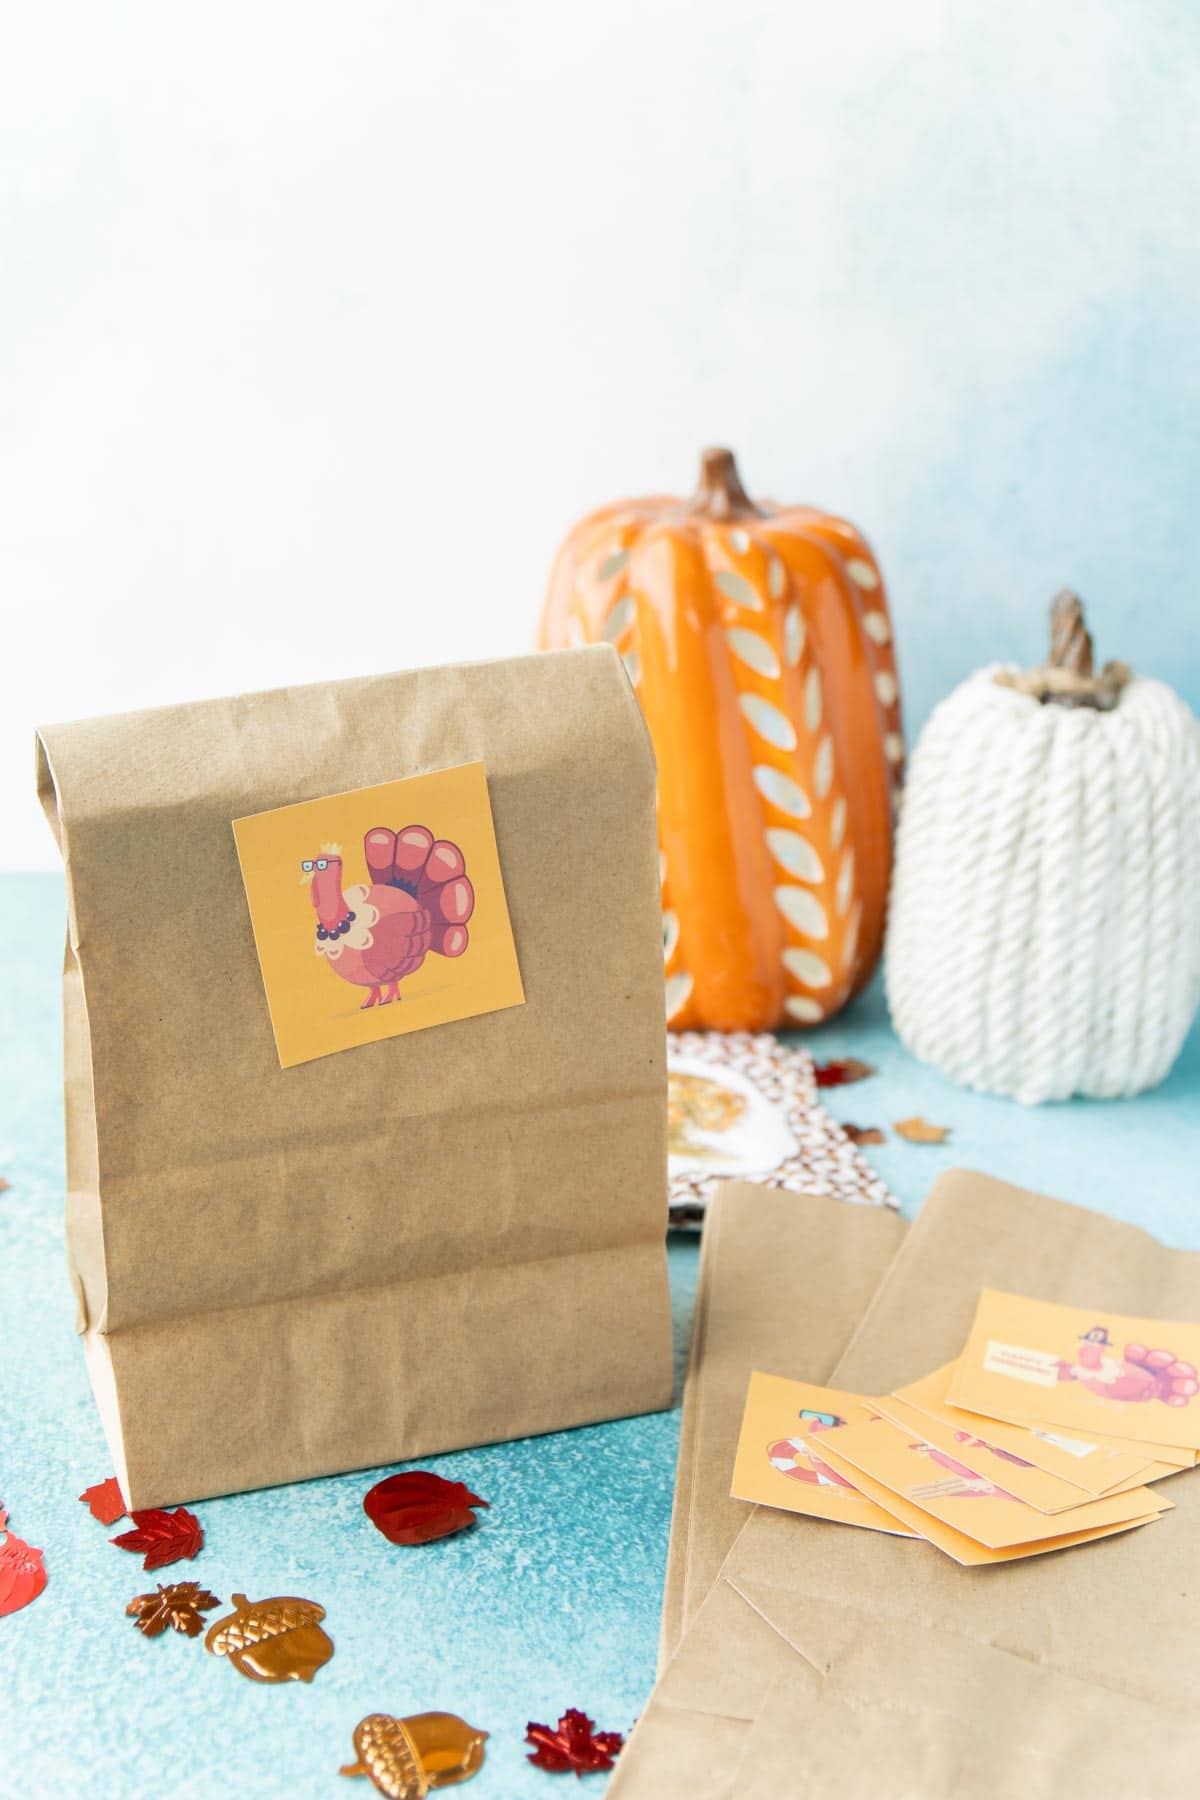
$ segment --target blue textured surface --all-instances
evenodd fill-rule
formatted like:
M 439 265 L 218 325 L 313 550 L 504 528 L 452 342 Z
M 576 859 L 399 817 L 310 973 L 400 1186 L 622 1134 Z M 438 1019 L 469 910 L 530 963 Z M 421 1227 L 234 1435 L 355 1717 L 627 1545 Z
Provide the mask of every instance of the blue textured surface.
M 219 1595 L 297 1593 L 322 1602 L 337 1654 L 311 1685 L 257 1686 L 179 1636 L 145 1642 L 124 1616 L 125 1601 L 153 1584 L 134 1557 L 116 1550 L 75 1496 L 111 1471 L 74 1334 L 62 1243 L 62 1147 L 58 977 L 63 925 L 61 882 L 49 875 L 0 880 L 6 929 L 0 954 L 0 1026 L 6 1103 L 0 1128 L 0 1170 L 12 1185 L 0 1198 L 0 1493 L 16 1532 L 46 1551 L 49 1587 L 34 1604 L 0 1622 L 6 1695 L 0 1745 L 0 1793 L 19 1797 L 87 1794 L 90 1800 L 241 1794 L 366 1795 L 338 1779 L 356 1721 L 368 1711 L 456 1710 L 491 1732 L 486 1767 L 468 1791 L 479 1800 L 514 1800 L 568 1790 L 524 1763 L 524 1723 L 581 1703 L 604 1727 L 628 1730 L 652 1684 L 679 1415 L 674 1412 L 434 1459 L 439 1472 L 464 1478 L 492 1503 L 474 1532 L 414 1551 L 389 1548 L 360 1511 L 371 1472 L 199 1504 L 207 1539 L 199 1557 L 163 1578 L 198 1576 Z M 1141 1223 L 1176 1244 L 1200 1245 L 1194 1170 L 1200 1165 L 1200 1033 L 1194 1031 L 1173 1076 L 1141 1100 L 1027 1110 L 965 1094 L 906 1057 L 887 1028 L 877 987 L 845 1017 L 809 1039 L 821 1056 L 855 1053 L 878 1065 L 877 1078 L 826 1096 L 840 1118 L 885 1126 L 916 1111 L 953 1128 L 947 1148 L 913 1147 L 893 1138 L 869 1154 L 911 1214 L 940 1168 L 964 1162 Z M 683 1358 L 696 1269 L 696 1242 L 681 1238 L 670 1249 L 679 1361 Z

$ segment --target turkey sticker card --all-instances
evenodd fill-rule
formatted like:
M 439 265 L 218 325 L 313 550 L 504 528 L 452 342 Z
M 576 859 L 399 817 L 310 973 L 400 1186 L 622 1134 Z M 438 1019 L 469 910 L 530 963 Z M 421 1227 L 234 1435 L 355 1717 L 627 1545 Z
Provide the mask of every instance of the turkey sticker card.
M 1038 1537 L 1000 1549 L 992 1548 L 896 1491 L 861 1466 L 862 1456 L 857 1463 L 837 1453 L 830 1445 L 826 1459 L 850 1480 L 855 1482 L 869 1498 L 895 1512 L 896 1516 L 910 1527 L 912 1535 L 922 1538 L 964 1566 L 987 1566 L 1045 1554 L 1123 1532 L 1154 1521 L 1160 1515 L 1155 1511 L 1122 1522 L 1071 1530 L 1066 1527 L 1072 1515 L 1059 1515 L 1052 1521 L 1042 1518 L 1043 1527 L 1049 1525 L 1055 1535 Z M 870 1427 L 879 1433 L 893 1430 L 886 1418 L 877 1417 Z M 851 1441 L 852 1450 L 859 1447 Z
M 850 1480 L 830 1466 L 821 1453 L 827 1439 L 849 1423 L 870 1421 L 874 1414 L 858 1395 L 756 1372 L 751 1377 L 731 1487 L 732 1498 L 902 1536 L 915 1536 L 909 1528 L 859 1491 Z
M 1176 1471 L 1174 1464 L 1149 1460 L 1142 1449 L 1119 1450 L 1081 1439 L 1006 1423 L 949 1406 L 948 1395 L 957 1365 L 948 1364 L 933 1374 L 898 1390 L 894 1398 L 925 1418 L 932 1441 L 941 1443 L 934 1430 L 952 1433 L 963 1461 L 986 1471 L 988 1455 L 1013 1458 L 1013 1465 L 1033 1471 L 1023 1481 L 1014 1477 L 1008 1484 L 1031 1504 L 1048 1511 L 1105 1493 L 1121 1487 L 1137 1485 Z M 880 1409 L 891 1416 L 891 1400 L 880 1401 Z M 1040 1474 L 1047 1486 L 1034 1481 L 1034 1474 Z
M 839 1432 L 835 1445 L 838 1466 L 854 1480 L 856 1471 L 879 1485 L 867 1490 L 885 1507 L 894 1501 L 914 1507 L 990 1551 L 1010 1550 L 1051 1537 L 1123 1526 L 1172 1507 L 1172 1501 L 1143 1488 L 1094 1500 L 1084 1497 L 1081 1505 L 1050 1517 L 1021 1501 L 1004 1484 L 1004 1465 L 982 1477 L 955 1456 L 937 1447 L 922 1431 L 916 1433 L 885 1418 L 877 1418 Z
M 1136 1442 L 1200 1449 L 1200 1324 L 1158 1321 L 1059 1305 L 986 1289 L 981 1294 L 970 1336 L 958 1362 L 948 1398 L 952 1405 L 1018 1424 L 1072 1428 L 1085 1438 L 1089 1428 Z
M 340 1050 L 522 1004 L 524 997 L 504 891 L 483 763 L 475 763 L 300 803 L 237 819 L 233 827 L 281 1067 L 290 1067 Z

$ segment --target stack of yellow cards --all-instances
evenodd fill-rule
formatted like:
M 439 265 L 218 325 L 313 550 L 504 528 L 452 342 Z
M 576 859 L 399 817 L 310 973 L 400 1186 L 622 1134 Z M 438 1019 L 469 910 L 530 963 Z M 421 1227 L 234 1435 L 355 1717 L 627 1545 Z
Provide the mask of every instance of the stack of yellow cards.
M 865 1397 L 760 1373 L 752 1375 L 733 1478 L 734 1497 L 817 1517 L 926 1540 L 965 1565 L 997 1563 L 1073 1546 L 1150 1523 L 1173 1505 L 1150 1485 L 1195 1465 L 1200 1447 L 1200 1326 L 1088 1312 L 985 1289 L 967 1343 L 957 1361 L 883 1398 Z

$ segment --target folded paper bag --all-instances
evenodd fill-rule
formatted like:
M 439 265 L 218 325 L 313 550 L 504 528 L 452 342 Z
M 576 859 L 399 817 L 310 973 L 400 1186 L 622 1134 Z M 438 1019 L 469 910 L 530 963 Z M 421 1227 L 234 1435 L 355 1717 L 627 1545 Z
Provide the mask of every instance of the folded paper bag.
M 650 1698 L 609 1785 L 613 1800 L 673 1793 L 713 1800 L 736 1794 L 885 1795 L 894 1800 L 939 1800 L 942 1795 L 1051 1800 L 1077 1794 L 1113 1800 L 1170 1800 L 1193 1793 L 1200 1760 L 1199 1666 L 1191 1581 L 1200 1542 L 1200 1505 L 1187 1473 L 1170 1485 L 1176 1507 L 1165 1521 L 1099 1543 L 1012 1565 L 967 1571 L 924 1545 L 759 1508 L 750 1516 Z M 1170 1250 L 1136 1228 L 963 1169 L 940 1177 L 830 1377 L 839 1386 L 868 1395 L 917 1378 L 956 1355 L 969 1330 L 981 1287 L 994 1286 L 1058 1302 L 1168 1318 L 1200 1318 L 1200 1253 Z
M 672 1392 L 665 1260 L 666 1088 L 653 758 L 637 706 L 614 651 L 600 648 L 245 696 L 41 730 L 38 786 L 64 855 L 70 916 L 64 983 L 68 1169 L 67 1244 L 90 1371 L 122 1489 L 133 1507 L 153 1506 L 600 1420 L 668 1404 Z M 504 931 L 520 965 L 516 991 L 491 1011 L 468 996 L 450 1023 L 410 1030 L 420 1008 L 403 983 L 390 1013 L 359 1013 L 361 995 L 313 957 L 313 913 L 295 861 L 280 871 L 317 994 L 354 1047 L 281 1068 L 265 993 L 232 826 L 235 820 L 482 762 Z M 427 991 L 486 977 L 487 921 L 460 961 L 428 958 Z M 412 821 L 388 815 L 370 822 L 398 830 Z M 361 837 L 342 851 L 359 868 Z

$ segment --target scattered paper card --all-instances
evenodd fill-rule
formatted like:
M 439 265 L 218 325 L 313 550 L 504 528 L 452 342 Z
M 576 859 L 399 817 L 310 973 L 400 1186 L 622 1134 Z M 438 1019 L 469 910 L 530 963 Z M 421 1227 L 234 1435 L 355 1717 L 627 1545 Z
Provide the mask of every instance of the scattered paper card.
M 484 766 L 478 762 L 274 809 L 238 819 L 233 827 L 280 1064 L 286 1068 L 343 1049 L 523 1004 L 524 996 L 504 891 Z
M 893 1398 L 916 1410 L 926 1422 L 928 1433 L 938 1443 L 937 1430 L 951 1433 L 960 1459 L 985 1474 L 989 1457 L 1009 1458 L 1007 1484 L 1025 1500 L 1041 1510 L 1054 1511 L 1123 1487 L 1157 1479 L 1176 1470 L 1173 1464 L 1148 1460 L 1143 1448 L 1120 1451 L 1086 1441 L 1010 1424 L 950 1407 L 947 1399 L 956 1364 L 948 1364 L 931 1375 L 898 1390 Z M 880 1409 L 890 1415 L 890 1400 L 880 1400 Z
M 870 1501 L 851 1481 L 828 1464 L 822 1453 L 830 1437 L 852 1424 L 869 1421 L 875 1415 L 859 1396 L 794 1380 L 756 1372 L 751 1377 L 731 1487 L 732 1498 L 902 1536 L 913 1536 L 914 1532 L 886 1510 Z
M 1200 1324 L 1158 1321 L 1063 1306 L 986 1289 L 981 1294 L 970 1336 L 957 1364 L 949 1395 L 950 1404 L 1017 1424 L 1076 1428 L 1085 1437 L 1091 1428 L 1138 1442 L 1200 1449 Z

